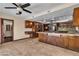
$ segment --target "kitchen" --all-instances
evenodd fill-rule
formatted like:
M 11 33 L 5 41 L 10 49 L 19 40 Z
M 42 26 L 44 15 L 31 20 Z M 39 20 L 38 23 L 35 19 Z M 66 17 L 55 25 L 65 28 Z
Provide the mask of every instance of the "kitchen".
M 31 5 L 27 8 L 33 12 L 33 13 L 30 14 L 25 12 L 23 8 L 22 12 L 21 10 L 22 14 L 17 15 L 16 10 L 19 11 L 16 9 L 11 9 L 16 7 L 14 7 L 7 9 L 10 5 L 11 6 L 15 6 L 15 4 L 20 6 L 24 4 L 19 3 L 20 4 L 16 3 L 2 3 L 4 4 L 0 4 L 1 9 L 0 10 L 1 10 L 0 17 L 1 15 L 0 22 L 0 34 L 1 32 L 0 37 L 0 38 L 1 47 L 0 52 L 1 50 L 0 55 L 4 55 L 6 52 L 6 55 L 24 55 L 22 56 L 27 55 L 57 55 L 55 56 L 60 55 L 79 55 L 79 25 L 79 19 L 78 21 L 79 17 L 78 18 L 79 10 L 79 4 L 69 3 L 39 3 L 35 4 L 37 3 L 29 3 Z M 6 32 L 7 31 L 8 31 L 10 32 L 8 33 L 12 33 L 8 38 Z M 4 20 L 10 20 L 11 22 L 12 23 L 4 22 L 2 21 Z M 7 14 L 9 13 L 13 13 L 15 16 L 15 17 L 11 15 Z M 32 7 L 35 6 L 36 8 Z M 24 5 L 28 4 L 27 3 L 25 4 Z M 6 6 L 7 8 L 5 8 Z M 47 11 L 44 11 L 45 10 Z M 4 25 L 6 26 L 3 26 Z M 9 40 L 10 39 L 12 40 Z M 11 32 L 10 31 L 11 30 Z
M 79 16 L 78 18 L 79 12 L 79 7 L 75 8 L 74 8 L 73 12 L 74 10 L 72 18 L 73 20 L 63 22 L 61 21 L 57 22 L 59 21 L 55 22 L 57 21 L 51 21 L 51 24 L 49 26 L 50 28 L 48 32 L 39 32 L 39 41 L 43 42 L 57 46 L 61 47 L 72 50 L 77 51 L 79 52 Z M 60 20 L 60 18 L 55 18 L 58 19 Z
M 25 23 L 26 28 L 32 28 L 32 32 L 31 30 L 30 33 L 28 32 L 30 31 L 25 31 L 26 35 L 27 34 L 30 34 L 30 37 L 33 38 L 38 38 L 39 41 L 42 42 L 46 43 L 60 47 L 61 47 L 75 51 L 78 51 L 79 53 L 79 22 L 78 18 L 79 20 L 78 14 L 79 16 L 79 7 L 75 7 L 74 9 L 73 7 L 73 15 L 72 16 L 70 15 L 66 15 L 55 17 L 53 17 L 55 18 L 49 21 L 49 19 L 43 20 L 41 21 L 43 22 L 37 21 L 29 20 L 31 21 L 27 20 L 26 19 Z M 66 20 L 63 20 L 64 19 Z

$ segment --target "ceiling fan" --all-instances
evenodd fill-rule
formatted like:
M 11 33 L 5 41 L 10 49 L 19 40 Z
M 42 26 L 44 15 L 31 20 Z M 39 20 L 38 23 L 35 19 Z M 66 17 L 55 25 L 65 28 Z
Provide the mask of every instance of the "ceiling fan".
M 11 3 L 15 6 L 17 7 L 5 7 L 5 9 L 17 9 L 18 11 L 19 12 L 15 14 L 19 15 L 23 13 L 22 12 L 21 10 L 26 11 L 24 12 L 33 13 L 31 11 L 24 9 L 32 4 L 28 3 L 27 3 L 23 5 L 21 4 Z

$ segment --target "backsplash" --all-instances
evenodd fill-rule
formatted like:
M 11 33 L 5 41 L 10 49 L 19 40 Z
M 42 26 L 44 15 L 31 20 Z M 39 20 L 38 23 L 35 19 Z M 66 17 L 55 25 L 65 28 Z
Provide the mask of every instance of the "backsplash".
M 72 21 L 68 22 L 58 23 L 53 23 L 51 22 L 49 26 L 49 32 L 61 32 L 74 33 L 79 33 L 79 31 L 76 31 L 76 28 L 71 24 L 73 24 Z M 79 29 L 79 28 L 78 27 L 78 29 Z

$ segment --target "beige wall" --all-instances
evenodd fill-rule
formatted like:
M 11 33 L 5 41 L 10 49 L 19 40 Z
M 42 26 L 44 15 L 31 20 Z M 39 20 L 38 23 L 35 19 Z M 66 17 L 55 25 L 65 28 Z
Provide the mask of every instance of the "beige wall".
M 23 19 L 18 19 L 14 21 L 14 35 L 15 41 L 17 39 L 26 38 L 26 36 L 24 32 L 25 30 L 24 23 L 25 23 Z
M 3 13 L 0 12 L 0 18 L 3 18 L 10 19 L 14 20 L 14 40 L 21 39 L 22 38 L 26 38 L 27 37 L 24 32 L 25 31 L 24 24 L 24 20 L 20 18 L 15 17 L 7 14 Z

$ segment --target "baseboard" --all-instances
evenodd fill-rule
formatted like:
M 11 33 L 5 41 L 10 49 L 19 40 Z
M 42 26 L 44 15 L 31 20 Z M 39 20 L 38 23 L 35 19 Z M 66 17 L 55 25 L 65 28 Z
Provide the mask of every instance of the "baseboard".
M 29 38 L 19 38 L 21 39 L 14 40 L 12 41 L 17 41 L 27 39 L 31 39 Z

